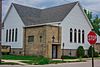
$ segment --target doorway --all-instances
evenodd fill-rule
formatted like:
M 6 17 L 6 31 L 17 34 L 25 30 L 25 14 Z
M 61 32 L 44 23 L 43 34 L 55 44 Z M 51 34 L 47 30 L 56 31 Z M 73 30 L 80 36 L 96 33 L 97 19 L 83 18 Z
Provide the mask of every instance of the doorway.
M 52 58 L 55 59 L 57 58 L 57 45 L 52 45 Z

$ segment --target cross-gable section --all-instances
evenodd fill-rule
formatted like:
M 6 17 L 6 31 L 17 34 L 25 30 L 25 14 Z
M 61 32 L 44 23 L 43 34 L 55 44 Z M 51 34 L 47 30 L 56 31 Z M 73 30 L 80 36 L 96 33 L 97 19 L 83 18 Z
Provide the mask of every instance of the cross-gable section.
M 63 20 L 66 16 L 67 14 L 68 16 L 68 14 L 75 5 L 77 2 L 73 2 L 73 3 L 66 4 L 58 6 L 56 6 L 44 9 L 39 9 L 25 6 L 17 4 L 12 4 L 15 8 L 19 15 L 26 27 L 27 26 L 34 25 L 48 23 L 59 22 Z
M 23 24 L 23 21 L 21 19 L 13 5 L 10 8 L 4 20 L 4 28 L 2 29 L 2 45 L 11 45 L 12 48 L 22 48 L 23 47 L 23 39 L 22 39 L 23 38 L 23 28 L 25 25 Z M 17 28 L 18 34 L 17 34 L 17 41 L 15 41 L 16 38 L 16 34 L 15 34 L 16 32 L 15 32 Z M 10 32 L 7 34 L 7 31 Z M 8 35 L 7 37 L 6 35 Z M 7 39 L 9 39 L 7 40 Z M 14 33 L 13 33 L 14 32 Z M 14 40 L 13 40 L 14 39 Z M 8 40 L 9 40 L 9 41 Z
M 87 40 L 87 36 L 88 32 L 92 29 L 92 27 L 90 23 L 85 15 L 82 10 L 82 9 L 78 3 L 77 3 L 70 12 L 64 19 L 61 23 L 62 29 L 62 43 L 63 43 L 67 44 L 65 46 L 66 49 L 77 49 L 79 45 L 83 46 L 86 50 L 87 48 L 88 50 L 89 44 Z M 70 29 L 72 29 L 73 33 L 72 34 L 72 42 L 70 42 Z M 83 39 L 82 31 L 84 31 L 84 37 Z M 81 34 L 79 37 L 78 33 L 79 34 L 79 30 Z M 84 43 L 83 41 L 84 39 Z

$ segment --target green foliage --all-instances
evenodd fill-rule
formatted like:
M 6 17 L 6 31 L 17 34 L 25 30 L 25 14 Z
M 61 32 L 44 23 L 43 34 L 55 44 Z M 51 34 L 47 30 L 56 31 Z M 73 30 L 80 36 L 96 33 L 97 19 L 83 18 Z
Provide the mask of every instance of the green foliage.
M 97 52 L 96 51 L 94 56 L 96 57 L 99 57 L 99 53 Z
M 77 57 L 84 57 L 85 53 L 85 51 L 83 47 L 84 46 L 79 46 L 77 50 Z
M 94 54 L 95 52 L 95 51 L 93 47 L 91 45 L 88 50 L 88 56 L 91 57 L 92 57 L 92 49 Z
M 49 64 L 50 60 L 49 62 L 49 59 L 42 56 L 37 56 L 39 57 L 34 58 L 33 57 L 32 64 L 41 65 L 45 64 Z
M 91 22 L 92 22 L 93 16 L 92 17 L 92 12 L 88 11 L 85 9 L 84 10 L 84 11 L 90 21 Z
M 10 55 L 2 55 L 2 59 L 11 60 L 31 60 L 36 57 L 34 56 L 22 56 Z
M 87 55 L 85 55 L 84 58 L 89 58 L 89 56 Z
M 100 19 L 97 14 L 94 18 L 92 12 L 88 11 L 85 9 L 84 10 L 84 11 L 86 14 L 91 23 L 93 27 L 95 32 L 100 36 Z
M 88 56 L 91 57 L 92 57 L 92 49 L 93 51 L 94 55 L 93 53 L 94 57 L 98 57 L 99 55 L 99 53 L 95 51 L 95 50 L 91 45 L 88 50 Z
M 30 56 L 21 56 L 9 55 L 4 55 L 3 54 L 2 59 L 15 60 L 30 60 L 28 61 L 22 61 L 29 64 L 38 64 L 36 65 L 40 64 L 38 65 L 47 64 L 49 63 L 49 59 L 42 56 L 34 56 L 36 55 Z
M 65 63 L 67 61 L 57 60 L 52 60 L 49 62 L 55 64 L 60 63 Z
M 99 35 L 100 35 L 100 19 L 97 15 L 94 19 L 92 24 L 95 32 Z
M 54 64 L 61 63 L 65 63 L 67 61 L 57 60 L 49 60 L 49 62 L 46 62 L 42 61 L 38 63 L 39 62 L 35 63 L 32 61 L 21 61 L 21 62 L 29 64 L 41 65 L 46 64 Z
M 72 56 L 67 56 L 65 55 L 60 58 L 65 59 L 76 59 L 78 57 Z

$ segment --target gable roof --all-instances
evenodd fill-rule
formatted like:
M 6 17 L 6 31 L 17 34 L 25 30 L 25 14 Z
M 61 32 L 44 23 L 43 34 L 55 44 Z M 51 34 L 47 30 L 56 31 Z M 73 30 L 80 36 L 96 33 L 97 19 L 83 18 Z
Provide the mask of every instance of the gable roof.
M 14 5 L 14 6 L 17 11 L 23 22 L 26 26 L 39 24 L 50 23 L 62 21 L 68 14 L 71 10 L 78 2 L 75 2 L 71 3 L 62 5 L 49 8 L 43 9 L 39 9 L 25 6 L 13 3 L 12 5 Z

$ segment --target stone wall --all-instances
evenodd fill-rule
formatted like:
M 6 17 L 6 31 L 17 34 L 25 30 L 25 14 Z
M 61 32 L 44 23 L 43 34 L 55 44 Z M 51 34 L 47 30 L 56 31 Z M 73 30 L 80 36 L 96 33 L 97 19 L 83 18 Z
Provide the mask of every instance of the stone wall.
M 52 45 L 58 45 L 58 52 L 59 50 L 58 54 L 58 58 L 61 58 L 61 28 L 56 27 L 58 26 L 46 26 L 46 43 L 48 47 L 47 50 L 48 50 L 47 54 L 49 58 L 52 58 Z M 52 37 L 54 36 L 55 38 L 53 43 L 53 41 Z M 59 33 L 58 34 L 58 30 L 59 28 Z M 59 44 L 56 44 L 57 43 Z
M 38 27 L 40 26 L 36 27 L 29 27 L 24 29 L 24 47 L 25 55 L 43 55 L 41 54 L 45 55 L 42 53 L 46 53 L 42 51 L 46 51 L 45 48 L 46 43 L 45 42 L 45 27 L 44 26 L 40 27 L 42 26 Z M 32 42 L 28 42 L 28 36 L 34 36 L 34 41 Z M 43 40 L 44 41 L 40 42 L 40 36 L 42 36 Z
M 74 49 L 64 49 L 64 55 L 69 56 L 77 56 L 76 51 L 78 50 Z M 85 55 L 87 55 L 87 50 L 85 50 Z
M 94 46 L 94 47 L 96 50 L 97 51 L 100 53 L 100 43 L 96 43 Z
M 55 37 L 54 42 L 55 43 L 59 43 L 58 51 L 59 51 L 58 54 L 59 54 L 58 58 L 62 57 L 60 56 L 61 52 L 61 29 L 57 27 L 59 26 L 46 25 L 43 25 L 41 26 L 36 26 L 24 28 L 24 48 L 23 46 L 24 50 L 24 55 L 42 55 L 49 58 L 52 58 L 52 43 L 53 45 L 52 39 L 53 35 Z M 28 42 L 28 36 L 34 36 L 34 42 Z M 40 42 L 40 36 L 42 36 L 42 40 Z M 58 35 L 58 28 L 60 31 Z M 58 41 L 59 38 L 59 42 Z
M 24 53 L 23 48 L 11 48 L 11 54 L 16 55 L 24 55 Z

